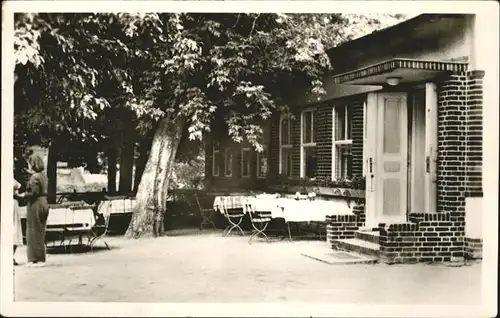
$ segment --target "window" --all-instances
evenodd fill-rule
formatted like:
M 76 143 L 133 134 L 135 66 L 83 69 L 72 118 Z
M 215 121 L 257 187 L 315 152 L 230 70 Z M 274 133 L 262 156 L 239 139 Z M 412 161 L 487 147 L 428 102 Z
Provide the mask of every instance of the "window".
M 352 177 L 352 107 L 345 105 L 333 107 L 333 139 L 332 156 L 333 160 L 332 171 L 332 180 L 343 179 Z
M 227 177 L 231 177 L 232 175 L 232 169 L 233 157 L 232 150 L 228 148 L 228 149 L 225 150 L 225 176 Z
M 267 147 L 265 144 L 262 152 L 258 152 L 257 155 L 257 177 L 260 178 L 264 178 L 267 176 L 268 166 L 268 160 Z
M 314 178 L 316 175 L 317 162 L 316 147 L 315 124 L 316 110 L 306 110 L 302 112 L 301 121 L 301 177 Z
M 280 151 L 279 155 L 280 159 L 279 166 L 279 170 L 280 174 L 284 175 L 289 178 L 292 174 L 292 152 L 293 148 L 292 143 L 292 120 L 288 117 L 282 117 L 280 120 L 280 137 L 279 135 L 280 143 Z
M 220 172 L 219 169 L 220 171 L 220 145 L 219 141 L 214 141 L 212 151 L 213 149 L 212 160 L 212 176 L 219 176 Z
M 246 145 L 242 146 L 241 153 L 241 177 L 247 178 L 250 177 L 251 165 L 251 148 Z

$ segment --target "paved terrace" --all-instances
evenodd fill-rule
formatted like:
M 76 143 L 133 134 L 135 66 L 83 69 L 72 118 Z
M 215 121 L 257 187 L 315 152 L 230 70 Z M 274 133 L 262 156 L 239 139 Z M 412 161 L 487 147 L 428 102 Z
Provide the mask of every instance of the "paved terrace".
M 388 265 L 378 264 L 332 265 L 303 256 L 304 252 L 324 252 L 326 242 L 312 241 L 281 241 L 269 243 L 259 242 L 248 245 L 248 237 L 223 237 L 217 232 L 192 230 L 188 232 L 170 232 L 172 236 L 155 239 L 127 240 L 120 237 L 106 238 L 112 249 L 76 254 L 49 254 L 47 267 L 41 268 L 26 268 L 22 265 L 15 268 L 15 301 L 30 301 L 129 302 L 296 302 L 307 301 L 337 303 L 409 304 L 476 304 L 480 301 L 481 263 L 454 268 L 449 265 Z M 25 247 L 18 250 L 18 261 L 25 263 Z

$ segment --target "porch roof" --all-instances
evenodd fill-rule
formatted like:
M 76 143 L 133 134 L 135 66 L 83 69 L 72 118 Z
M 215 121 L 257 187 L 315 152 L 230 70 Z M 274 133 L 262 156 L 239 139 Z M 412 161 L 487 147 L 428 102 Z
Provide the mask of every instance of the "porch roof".
M 434 78 L 441 73 L 456 72 L 465 72 L 469 63 L 461 62 L 431 61 L 412 59 L 395 58 L 390 60 L 333 76 L 334 84 L 374 85 L 383 85 L 389 77 L 396 77 L 400 79 L 400 83 L 412 83 L 425 81 Z

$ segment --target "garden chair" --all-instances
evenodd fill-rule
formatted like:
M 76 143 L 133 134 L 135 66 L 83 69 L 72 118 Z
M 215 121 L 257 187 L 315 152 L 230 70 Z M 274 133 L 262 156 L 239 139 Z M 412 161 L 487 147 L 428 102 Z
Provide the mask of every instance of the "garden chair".
M 216 226 L 212 218 L 214 210 L 212 203 L 213 199 L 208 196 L 204 195 L 202 196 L 195 193 L 195 198 L 201 215 L 200 230 L 202 230 L 204 225 L 211 225 L 216 230 Z
M 253 229 L 250 237 L 248 243 L 251 244 L 251 241 L 255 238 L 262 236 L 266 242 L 269 242 L 269 237 L 264 233 L 272 219 L 271 211 L 256 211 L 251 204 L 247 204 L 247 209 Z
M 243 230 L 240 226 L 242 222 L 245 215 L 243 208 L 227 208 L 224 198 L 222 201 L 221 207 L 223 211 L 224 217 L 228 220 L 229 224 L 224 230 L 223 235 L 227 237 L 234 229 L 237 229 L 243 236 L 245 235 Z

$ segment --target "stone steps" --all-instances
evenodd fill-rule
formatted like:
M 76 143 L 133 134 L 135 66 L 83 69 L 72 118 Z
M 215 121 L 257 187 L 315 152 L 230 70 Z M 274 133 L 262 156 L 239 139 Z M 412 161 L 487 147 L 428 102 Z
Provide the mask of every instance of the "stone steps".
M 355 238 L 373 243 L 378 244 L 379 244 L 379 239 L 380 233 L 377 231 L 358 231 L 356 232 L 355 233 Z
M 361 264 L 372 264 L 377 263 L 378 257 L 365 255 L 353 252 L 339 251 L 330 250 L 330 251 L 325 250 L 321 252 L 315 251 L 310 251 L 302 253 L 302 255 L 311 259 L 325 263 L 331 265 Z
M 334 247 L 338 250 L 342 250 L 376 257 L 380 256 L 379 255 L 380 244 L 368 241 L 358 238 L 352 238 L 350 239 L 340 239 L 332 241 L 332 247 Z

